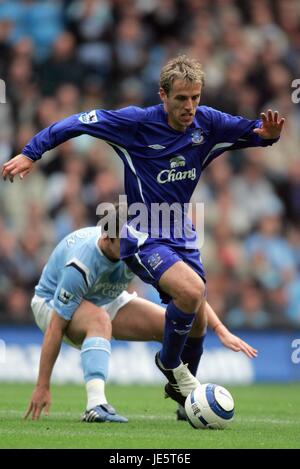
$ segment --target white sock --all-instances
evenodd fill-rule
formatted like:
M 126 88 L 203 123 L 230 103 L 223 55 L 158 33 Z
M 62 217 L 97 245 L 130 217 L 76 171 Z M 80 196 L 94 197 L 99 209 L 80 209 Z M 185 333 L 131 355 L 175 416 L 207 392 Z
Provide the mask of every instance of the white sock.
M 94 380 L 90 380 L 86 383 L 87 399 L 87 410 L 89 410 L 93 408 L 98 405 L 107 404 L 107 402 L 105 394 L 105 382 L 101 379 L 92 379 Z

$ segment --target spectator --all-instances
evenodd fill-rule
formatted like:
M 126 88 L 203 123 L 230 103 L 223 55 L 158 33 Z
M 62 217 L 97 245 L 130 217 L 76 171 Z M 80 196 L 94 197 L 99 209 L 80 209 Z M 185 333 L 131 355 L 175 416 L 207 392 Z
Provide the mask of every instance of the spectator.
M 268 327 L 271 325 L 271 316 L 264 308 L 263 294 L 260 288 L 252 282 L 247 282 L 242 285 L 238 306 L 230 310 L 226 318 L 228 326 L 232 328 L 242 328 L 240 327 L 249 328 L 260 329 Z
M 83 69 L 76 55 L 75 40 L 74 36 L 68 32 L 62 32 L 56 39 L 54 43 L 51 56 L 41 64 L 40 71 L 40 80 L 42 93 L 49 96 L 53 95 L 59 86 L 66 83 L 72 83 L 78 87 L 79 87 L 83 78 Z

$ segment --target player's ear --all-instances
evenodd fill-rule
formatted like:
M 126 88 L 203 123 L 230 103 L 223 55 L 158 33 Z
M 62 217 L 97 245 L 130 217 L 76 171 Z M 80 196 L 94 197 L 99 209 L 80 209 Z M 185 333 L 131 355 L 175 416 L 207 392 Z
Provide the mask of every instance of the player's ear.
M 159 95 L 162 101 L 164 102 L 167 97 L 167 93 L 165 91 L 161 86 L 159 89 Z

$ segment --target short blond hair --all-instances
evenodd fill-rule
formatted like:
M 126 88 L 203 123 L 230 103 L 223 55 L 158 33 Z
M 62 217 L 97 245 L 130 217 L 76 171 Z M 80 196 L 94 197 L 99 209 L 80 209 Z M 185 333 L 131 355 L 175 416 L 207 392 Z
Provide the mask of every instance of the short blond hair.
M 188 81 L 192 83 L 200 83 L 203 87 L 204 83 L 204 73 L 201 64 L 195 59 L 193 59 L 185 55 L 181 55 L 168 61 L 166 65 L 161 69 L 160 78 L 160 87 L 168 94 L 172 88 L 173 82 L 177 79 Z

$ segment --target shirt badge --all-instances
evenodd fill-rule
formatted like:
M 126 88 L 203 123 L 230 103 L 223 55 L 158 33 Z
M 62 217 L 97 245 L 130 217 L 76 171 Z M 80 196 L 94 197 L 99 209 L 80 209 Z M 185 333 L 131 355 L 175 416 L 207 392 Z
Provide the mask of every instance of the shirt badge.
M 78 118 L 82 123 L 87 124 L 91 124 L 99 121 L 97 115 L 96 110 L 92 110 L 92 111 L 81 114 Z
M 58 296 L 58 300 L 67 305 L 69 302 L 74 296 L 73 294 L 67 291 L 63 288 L 62 287 Z
M 202 143 L 204 139 L 204 135 L 203 134 L 202 129 L 198 128 L 197 130 L 196 128 L 192 134 L 192 142 L 194 145 L 198 145 Z

